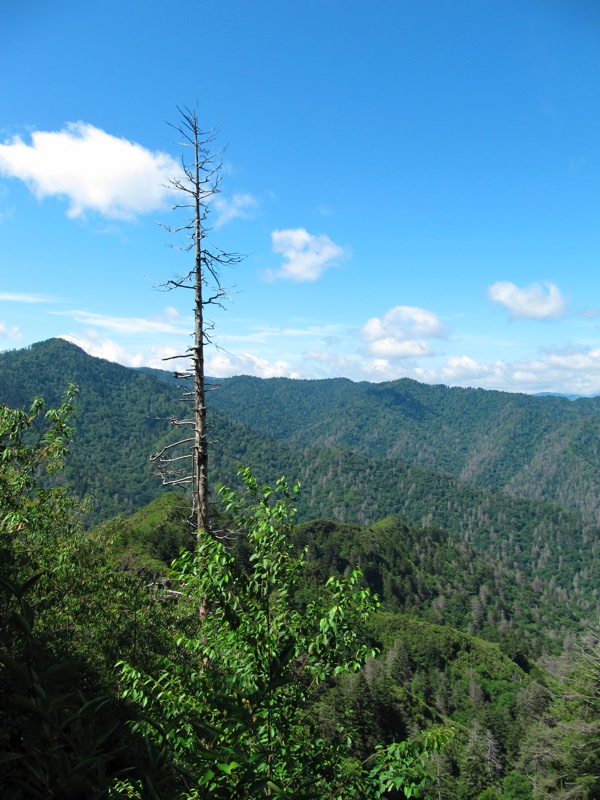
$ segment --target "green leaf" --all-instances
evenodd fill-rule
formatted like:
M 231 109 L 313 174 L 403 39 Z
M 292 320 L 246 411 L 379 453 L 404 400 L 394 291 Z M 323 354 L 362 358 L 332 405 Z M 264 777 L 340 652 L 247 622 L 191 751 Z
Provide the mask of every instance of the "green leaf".
M 0 663 L 4 665 L 17 679 L 27 684 L 30 682 L 30 673 L 21 663 L 11 658 L 4 654 L 0 654 Z

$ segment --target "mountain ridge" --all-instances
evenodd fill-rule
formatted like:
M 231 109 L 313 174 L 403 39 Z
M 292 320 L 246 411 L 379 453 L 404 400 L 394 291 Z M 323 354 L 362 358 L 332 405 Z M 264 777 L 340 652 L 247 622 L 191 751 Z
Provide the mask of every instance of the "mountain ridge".
M 480 404 L 500 402 L 502 392 L 487 396 L 483 390 L 442 390 L 406 380 L 389 385 L 355 384 L 344 379 L 322 382 L 295 384 L 286 379 L 233 378 L 221 380 L 221 390 L 210 394 L 210 427 L 214 442 L 211 455 L 211 482 L 235 485 L 237 464 L 250 465 L 261 482 L 275 481 L 282 473 L 305 487 L 299 505 L 299 521 L 320 517 L 368 525 L 392 514 L 417 527 L 443 528 L 483 552 L 487 552 L 515 568 L 523 581 L 540 581 L 539 591 L 560 591 L 565 600 L 589 611 L 595 604 L 600 574 L 600 530 L 568 505 L 514 496 L 466 481 L 460 475 L 400 459 L 369 456 L 362 444 L 377 427 L 369 416 L 373 394 L 384 399 L 375 419 L 388 425 L 381 434 L 390 437 L 390 422 L 398 418 L 397 405 L 414 426 L 425 419 L 430 450 L 434 445 L 430 420 L 451 419 L 441 430 L 454 436 L 469 429 L 462 416 L 453 424 L 447 408 L 440 407 L 440 398 L 472 398 Z M 148 456 L 177 433 L 167 424 L 169 415 L 182 412 L 179 391 L 158 377 L 92 357 L 65 340 L 50 340 L 23 350 L 0 354 L 0 401 L 24 407 L 37 395 L 44 395 L 49 405 L 56 404 L 69 381 L 80 384 L 80 406 L 76 422 L 76 436 L 63 478 L 79 497 L 89 496 L 93 502 L 89 525 L 140 508 L 165 491 L 151 469 Z M 366 432 L 352 449 L 341 446 L 335 433 L 317 446 L 306 416 L 322 431 L 324 410 L 315 397 L 339 410 L 335 415 L 343 429 L 344 417 L 352 416 L 353 427 L 362 416 Z M 561 408 L 573 408 L 573 402 L 556 398 L 539 398 L 551 408 L 543 420 L 548 428 L 552 419 L 572 430 L 578 425 L 588 425 L 588 449 L 591 462 L 600 437 L 596 436 L 596 403 L 586 412 L 561 416 Z M 516 418 L 525 431 L 527 423 L 520 396 L 507 395 L 508 405 L 500 406 L 497 417 L 510 427 Z M 274 418 L 271 437 L 248 424 L 262 408 L 261 425 Z M 298 434 L 301 419 L 306 419 L 306 442 Z M 276 400 L 269 405 L 264 396 L 269 387 Z M 579 473 L 569 461 L 576 490 Z M 404 425 L 397 439 L 411 435 Z M 574 465 L 583 468 L 588 461 L 582 457 Z M 536 455 L 543 468 L 545 451 Z M 480 408 L 478 426 L 485 426 Z M 281 418 L 287 402 L 288 420 Z M 598 469 L 590 463 L 592 479 Z M 279 417 L 272 410 L 279 403 Z M 214 401 L 220 394 L 226 402 Z

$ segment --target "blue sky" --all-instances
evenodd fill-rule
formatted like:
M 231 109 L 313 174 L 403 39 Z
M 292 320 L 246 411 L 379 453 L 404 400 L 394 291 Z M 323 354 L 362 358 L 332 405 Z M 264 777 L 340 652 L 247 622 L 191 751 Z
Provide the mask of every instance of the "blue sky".
M 0 349 L 18 348 L 54 336 L 65 336 L 90 352 L 129 365 L 169 366 L 160 359 L 186 348 L 192 324 L 189 292 L 160 292 L 155 285 L 187 270 L 189 263 L 158 223 L 176 224 L 164 185 L 177 170 L 180 153 L 168 122 L 178 124 L 177 105 L 195 108 L 205 128 L 220 127 L 217 145 L 224 147 L 222 192 L 212 206 L 210 239 L 217 246 L 247 254 L 240 266 L 221 275 L 232 302 L 213 314 L 217 345 L 209 354 L 208 373 L 381 381 L 407 376 L 426 382 L 530 392 L 600 393 L 600 9 L 590 0 L 181 0 L 176 4 L 155 0 L 106 0 L 101 5 L 70 0 L 3 0 L 0 59 L 3 88 L 0 110 Z

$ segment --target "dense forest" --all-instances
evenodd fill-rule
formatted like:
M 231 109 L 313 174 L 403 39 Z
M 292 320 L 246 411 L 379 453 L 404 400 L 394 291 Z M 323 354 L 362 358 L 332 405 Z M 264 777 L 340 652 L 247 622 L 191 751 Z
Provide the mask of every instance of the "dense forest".
M 133 370 L 89 356 L 69 342 L 54 340 L 0 355 L 1 450 L 0 529 L 2 669 L 0 762 L 5 797 L 350 797 L 411 797 L 468 800 L 600 797 L 598 605 L 600 493 L 598 463 L 600 398 L 574 400 L 422 385 L 408 380 L 380 384 L 239 377 L 221 380 L 210 394 L 211 484 L 232 487 L 212 496 L 216 540 L 204 544 L 201 568 L 185 493 L 166 492 L 152 473 L 148 456 L 174 437 L 167 420 L 181 401 L 176 380 L 159 370 Z M 281 475 L 300 483 L 300 492 L 279 481 Z M 78 386 L 78 396 L 63 400 L 68 385 Z M 30 409 L 35 397 L 43 397 L 47 406 Z

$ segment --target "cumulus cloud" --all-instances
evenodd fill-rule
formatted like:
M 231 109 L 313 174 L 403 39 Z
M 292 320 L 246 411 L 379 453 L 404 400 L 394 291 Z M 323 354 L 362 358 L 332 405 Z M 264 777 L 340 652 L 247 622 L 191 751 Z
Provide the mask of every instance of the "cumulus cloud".
M 85 331 L 71 334 L 63 334 L 58 337 L 77 345 L 83 349 L 90 355 L 101 358 L 133 368 L 147 366 L 168 371 L 172 369 L 172 364 L 164 360 L 178 354 L 183 351 L 173 347 L 154 345 L 142 348 L 132 348 L 123 345 L 93 329 L 86 329 Z M 177 362 L 177 369 L 184 369 L 190 365 L 185 358 Z
M 217 214 L 214 224 L 215 229 L 228 223 L 237 218 L 250 219 L 258 204 L 257 199 L 252 195 L 248 193 L 235 193 L 230 200 L 218 195 L 212 202 L 212 206 Z
M 545 352 L 534 358 L 520 359 L 511 362 L 501 361 L 482 363 L 466 355 L 448 358 L 436 379 L 451 385 L 473 386 L 508 391 L 536 392 L 549 391 L 570 394 L 592 395 L 600 393 L 600 347 L 580 348 L 567 347 L 550 352 Z
M 93 330 L 86 330 L 85 332 L 76 335 L 64 334 L 59 337 L 76 345 L 82 348 L 90 355 L 131 367 L 139 367 L 147 364 L 147 358 L 140 352 L 132 353 L 113 340 L 99 334 Z
M 566 301 L 557 286 L 550 282 L 535 283 L 521 289 L 511 282 L 505 281 L 500 281 L 495 283 L 488 288 L 488 295 L 492 301 L 505 306 L 509 310 L 511 318 L 548 319 L 558 319 L 564 315 L 566 308 Z
M 531 393 L 548 391 L 569 394 L 591 395 L 600 394 L 600 347 L 585 348 L 567 348 L 541 354 L 537 357 L 510 361 L 497 360 L 488 362 L 465 355 L 452 356 L 434 363 L 426 369 L 414 361 L 390 359 L 357 353 L 336 353 L 318 350 L 306 352 L 292 361 L 290 370 L 305 378 L 347 377 L 354 381 L 363 380 L 376 382 L 396 380 L 405 377 L 432 384 L 445 384 L 453 386 L 478 387 L 506 391 Z
M 279 360 L 272 362 L 247 353 L 236 355 L 219 351 L 207 357 L 205 366 L 207 374 L 216 377 L 225 377 L 243 374 L 265 378 L 278 377 L 284 377 L 297 378 L 301 376 L 286 360 Z
M 441 372 L 442 377 L 447 383 L 461 382 L 467 379 L 473 379 L 487 377 L 505 366 L 502 362 L 498 362 L 494 365 L 481 364 L 469 356 L 465 355 L 456 357 L 450 357 L 447 361 Z
M 107 218 L 128 219 L 161 207 L 170 192 L 167 181 L 180 173 L 180 165 L 167 153 L 149 150 L 134 142 L 114 136 L 88 123 L 70 123 L 61 131 L 36 131 L 31 134 L 31 143 L 27 144 L 18 136 L 0 145 L 0 175 L 22 179 L 38 199 L 50 196 L 64 197 L 69 201 L 68 216 L 80 217 L 87 211 L 94 211 Z
M 208 359 L 207 373 L 219 378 L 239 374 L 249 374 L 261 377 L 324 378 L 339 377 L 377 382 L 395 380 L 405 377 L 428 383 L 492 389 L 517 392 L 541 392 L 546 391 L 585 395 L 600 394 L 600 347 L 580 348 L 569 347 L 541 354 L 537 357 L 507 361 L 500 360 L 487 362 L 465 354 L 436 360 L 426 369 L 413 360 L 389 358 L 368 353 L 339 352 L 317 349 L 279 359 L 252 355 L 248 353 L 234 354 L 218 351 Z
M 370 342 L 370 351 L 373 355 L 391 359 L 402 358 L 406 358 L 431 355 L 432 351 L 429 345 L 425 342 L 421 340 L 412 340 L 402 341 L 389 337 Z
M 422 308 L 409 306 L 398 306 L 391 309 L 381 318 L 372 318 L 363 326 L 362 333 L 371 354 L 375 356 L 387 359 L 409 358 L 430 355 L 432 351 L 429 345 L 420 337 L 433 338 L 441 338 L 444 334 L 444 327 L 435 313 Z
M 303 228 L 276 230 L 271 233 L 273 251 L 283 256 L 284 262 L 279 270 L 271 271 L 267 274 L 267 278 L 273 280 L 278 278 L 290 280 L 297 282 L 314 281 L 321 277 L 325 270 L 337 264 L 345 253 L 344 248 L 336 244 L 326 234 L 314 235 L 309 233 Z
M 323 351 L 312 351 L 304 354 L 305 363 L 302 377 L 315 378 L 315 363 L 321 366 L 316 369 L 320 378 L 346 377 L 354 381 L 362 380 L 376 382 L 391 380 L 399 377 L 398 369 L 391 364 L 386 358 L 365 358 L 359 355 L 348 355 Z

